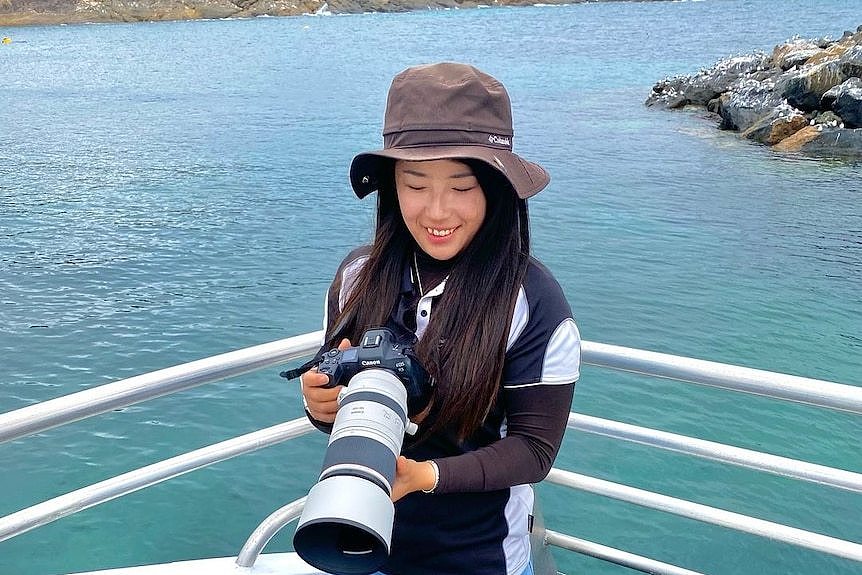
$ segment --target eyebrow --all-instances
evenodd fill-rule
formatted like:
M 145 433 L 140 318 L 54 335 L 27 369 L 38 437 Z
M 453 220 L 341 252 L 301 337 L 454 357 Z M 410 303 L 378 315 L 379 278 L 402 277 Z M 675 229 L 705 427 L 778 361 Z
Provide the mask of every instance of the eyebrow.
M 475 175 L 470 171 L 465 172 L 460 172 L 446 176 L 450 179 L 465 178 L 474 177 Z M 429 177 L 427 173 L 412 169 L 408 168 L 402 170 L 403 173 L 419 177 Z

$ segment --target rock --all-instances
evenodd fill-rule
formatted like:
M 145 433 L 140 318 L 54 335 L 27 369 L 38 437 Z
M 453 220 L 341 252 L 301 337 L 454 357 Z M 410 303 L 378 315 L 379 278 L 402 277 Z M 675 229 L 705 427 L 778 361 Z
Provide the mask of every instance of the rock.
M 837 98 L 832 106 L 833 111 L 840 116 L 844 123 L 844 127 L 849 128 L 862 128 L 862 87 L 852 87 L 844 90 Z
M 775 145 L 772 149 L 781 152 L 800 152 L 821 155 L 857 156 L 862 155 L 862 129 L 856 129 L 826 128 L 820 125 L 806 127 Z
M 808 126 L 796 132 L 796 133 L 773 146 L 774 151 L 789 152 L 800 151 L 806 144 L 819 138 L 821 133 L 820 126 Z
M 820 104 L 820 109 L 825 110 L 832 110 L 835 102 L 845 91 L 855 88 L 862 88 L 862 79 L 855 77 L 853 77 L 841 84 L 830 89 L 822 96 Z
M 816 115 L 814 119 L 811 120 L 811 125 L 824 125 L 830 127 L 839 127 L 844 123 L 840 116 L 831 111 L 827 111 Z
M 651 94 L 644 103 L 648 106 L 661 106 L 671 109 L 679 108 L 688 105 L 694 105 L 705 106 L 711 101 L 727 90 L 734 82 L 747 75 L 758 72 L 762 72 L 769 62 L 769 58 L 766 54 L 757 53 L 750 55 L 723 59 L 711 68 L 702 70 L 694 75 L 678 76 L 666 79 L 654 86 Z
M 706 107 L 707 111 L 712 112 L 710 113 L 720 114 L 721 101 L 720 97 L 712 99 L 708 102 Z
M 761 118 L 741 134 L 742 137 L 770 145 L 776 144 L 809 125 L 808 119 L 799 111 L 785 104 L 774 109 L 767 115 Z
M 845 36 L 840 40 L 827 46 L 825 49 L 811 57 L 805 64 L 808 65 L 814 65 L 829 61 L 832 61 L 838 58 L 855 45 L 862 43 L 862 32 L 849 36 Z
M 841 71 L 841 67 L 836 61 L 829 61 L 811 66 L 807 65 L 800 70 L 783 74 L 775 84 L 775 91 L 791 105 L 805 111 L 813 111 L 819 108 L 821 98 L 831 88 L 844 82 L 846 78 Z
M 774 85 L 776 81 L 780 78 L 782 71 L 776 68 L 777 69 L 772 69 L 757 71 L 749 74 L 745 77 L 761 82 L 769 81 Z
M 813 56 L 821 51 L 820 44 L 810 40 L 796 40 L 781 44 L 775 47 L 770 58 L 770 64 L 775 67 L 784 70 L 788 70 L 796 66 L 800 66 Z
M 848 78 L 856 77 L 857 78 L 862 78 L 862 44 L 849 48 L 838 60 L 842 74 Z
M 644 105 L 651 106 L 656 105 L 670 109 L 682 108 L 688 101 L 684 93 L 684 87 L 687 81 L 687 77 L 683 76 L 678 76 L 671 78 L 667 78 L 654 85 L 651 92 Z
M 719 113 L 721 117 L 720 129 L 745 131 L 782 103 L 782 99 L 775 93 L 771 84 L 748 79 L 743 79 L 735 84 L 733 89 L 721 95 L 719 99 Z
M 777 150 L 799 150 L 817 153 L 862 154 L 862 24 L 854 31 L 848 31 L 837 41 L 825 38 L 805 40 L 796 38 L 776 46 L 768 57 L 758 54 L 721 60 L 714 66 L 691 76 L 679 76 L 657 83 L 645 104 L 676 108 L 691 104 L 702 106 L 720 117 L 719 128 L 739 131 L 742 137 L 773 146 Z
M 240 11 L 240 7 L 228 0 L 185 0 L 181 1 L 163 0 L 11 0 L 4 5 L 0 3 L 0 24 L 22 25 L 27 24 L 77 23 L 92 22 L 125 21 L 147 21 L 230 17 Z

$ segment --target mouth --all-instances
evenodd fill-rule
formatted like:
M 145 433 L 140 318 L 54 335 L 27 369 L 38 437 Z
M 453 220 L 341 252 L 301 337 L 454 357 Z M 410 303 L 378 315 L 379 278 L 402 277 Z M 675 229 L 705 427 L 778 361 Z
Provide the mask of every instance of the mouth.
M 428 234 L 439 238 L 446 237 L 452 234 L 457 228 L 457 226 L 452 228 L 436 228 L 426 227 L 424 228 Z

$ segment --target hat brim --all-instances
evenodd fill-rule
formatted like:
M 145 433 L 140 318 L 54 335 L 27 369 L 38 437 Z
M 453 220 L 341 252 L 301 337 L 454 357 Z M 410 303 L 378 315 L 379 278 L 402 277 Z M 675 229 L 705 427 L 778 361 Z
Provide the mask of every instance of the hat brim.
M 358 154 L 352 161 L 350 171 L 350 180 L 354 191 L 360 199 L 379 189 L 380 178 L 379 173 L 383 159 L 421 161 L 444 159 L 473 159 L 482 161 L 498 171 L 509 181 L 518 196 L 523 199 L 533 196 L 546 187 L 550 180 L 549 174 L 539 165 L 528 161 L 510 151 L 475 145 L 447 145 L 403 148 L 390 148 Z

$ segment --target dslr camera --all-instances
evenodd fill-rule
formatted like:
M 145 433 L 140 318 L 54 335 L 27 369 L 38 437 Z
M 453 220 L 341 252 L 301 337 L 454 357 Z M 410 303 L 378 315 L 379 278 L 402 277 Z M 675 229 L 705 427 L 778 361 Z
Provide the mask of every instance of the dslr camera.
M 330 380 L 326 387 L 334 387 L 340 385 L 349 385 L 350 380 L 359 372 L 366 369 L 382 369 L 395 375 L 403 385 L 407 393 L 408 416 L 414 416 L 425 408 L 430 398 L 431 387 L 428 374 L 413 354 L 412 347 L 398 342 L 391 331 L 385 327 L 365 331 L 359 346 L 351 347 L 344 350 L 332 349 L 325 353 L 317 366 L 318 372 L 328 375 Z
M 396 460 L 400 453 L 405 432 L 413 433 L 417 427 L 408 418 L 424 410 L 431 396 L 431 381 L 409 346 L 402 345 L 387 328 L 366 330 L 357 346 L 343 350 L 333 349 L 323 354 L 317 370 L 330 376 L 327 386 L 345 385 L 338 397 L 339 406 L 330 436 L 318 482 L 310 490 L 293 539 L 295 550 L 303 560 L 324 572 L 340 575 L 374 573 L 385 563 L 389 555 L 394 517 L 394 508 L 391 497 L 396 471 Z

